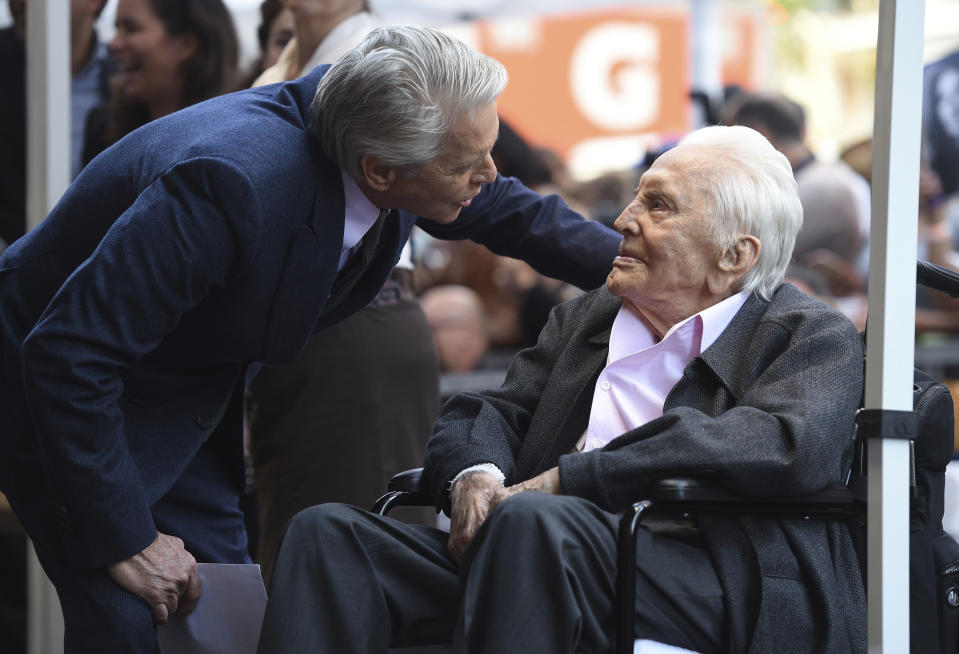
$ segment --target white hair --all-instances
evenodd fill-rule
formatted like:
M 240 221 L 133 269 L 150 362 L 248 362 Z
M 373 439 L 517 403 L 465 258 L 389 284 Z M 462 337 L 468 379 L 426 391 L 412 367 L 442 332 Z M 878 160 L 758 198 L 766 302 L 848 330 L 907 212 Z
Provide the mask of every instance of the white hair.
M 730 164 L 713 169 L 708 189 L 714 200 L 718 226 L 716 237 L 722 250 L 732 246 L 738 234 L 751 234 L 760 240 L 761 248 L 757 262 L 743 278 L 741 290 L 753 291 L 768 301 L 783 281 L 803 219 L 803 212 L 791 166 L 785 156 L 774 148 L 764 136 L 745 126 L 714 126 L 700 129 L 686 136 L 679 144 L 716 150 L 717 158 L 726 160 Z
M 367 154 L 376 155 L 382 162 L 408 172 L 413 171 L 443 154 L 445 134 L 459 117 L 494 102 L 506 86 L 508 73 L 499 62 L 478 52 L 464 43 L 437 30 L 418 26 L 391 26 L 374 29 L 361 43 L 338 59 L 320 81 L 311 108 L 312 128 L 326 154 L 355 178 L 361 179 L 360 158 Z

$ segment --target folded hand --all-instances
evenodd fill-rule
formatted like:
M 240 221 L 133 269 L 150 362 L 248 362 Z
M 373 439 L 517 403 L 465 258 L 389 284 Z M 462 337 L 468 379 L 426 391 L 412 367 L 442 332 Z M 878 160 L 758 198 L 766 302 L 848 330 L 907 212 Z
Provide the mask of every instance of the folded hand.
M 122 587 L 144 599 L 150 607 L 155 621 L 159 624 L 166 623 L 170 614 L 186 615 L 194 609 L 201 595 L 201 585 L 195 560 L 191 554 L 185 550 L 182 540 L 176 537 L 160 533 L 152 544 L 129 559 L 108 566 L 107 570 L 111 577 Z
M 510 486 L 498 488 L 495 492 L 489 508 L 490 511 L 510 497 L 520 492 L 533 491 L 538 491 L 553 494 L 563 494 L 560 482 L 558 467 L 554 467 L 530 479 Z
M 468 474 L 458 480 L 451 490 L 451 517 L 450 536 L 448 542 L 448 550 L 454 561 L 459 561 L 463 552 L 485 519 L 491 507 L 491 502 L 495 492 L 503 487 L 494 475 L 480 471 Z

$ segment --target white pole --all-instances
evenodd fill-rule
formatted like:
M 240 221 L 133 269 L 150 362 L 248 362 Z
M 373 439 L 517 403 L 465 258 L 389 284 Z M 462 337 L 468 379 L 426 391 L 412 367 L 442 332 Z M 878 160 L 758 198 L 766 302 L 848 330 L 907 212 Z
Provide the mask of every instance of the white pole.
M 27 226 L 31 229 L 40 223 L 60 197 L 70 182 L 70 64 L 69 3 L 62 0 L 29 0 L 27 10 Z M 57 654 L 63 652 L 63 619 L 56 592 L 39 565 L 32 547 L 28 545 L 28 585 L 28 654 Z
M 924 0 L 880 0 L 873 152 L 871 249 L 869 275 L 869 313 L 865 400 L 865 408 L 911 411 L 914 346 L 918 181 L 920 142 Z M 870 654 L 909 653 L 909 449 L 907 440 L 875 439 L 869 443 L 868 478 L 868 625 Z
M 53 207 L 70 183 L 70 64 L 69 3 L 61 0 L 31 0 L 27 7 L 27 204 L 28 227 L 32 228 L 41 222 Z

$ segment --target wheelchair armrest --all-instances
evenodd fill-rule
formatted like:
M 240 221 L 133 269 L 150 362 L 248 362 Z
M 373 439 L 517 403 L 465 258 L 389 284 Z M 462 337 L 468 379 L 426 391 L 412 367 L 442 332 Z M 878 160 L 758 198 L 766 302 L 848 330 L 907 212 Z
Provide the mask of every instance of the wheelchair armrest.
M 747 496 L 731 490 L 710 479 L 676 477 L 662 479 L 652 486 L 648 494 L 649 512 L 662 513 L 741 515 L 789 519 L 796 518 L 832 519 L 851 516 L 857 512 L 853 489 L 840 485 L 831 486 L 809 494 L 790 496 Z
M 835 486 L 801 496 L 746 496 L 731 490 L 710 479 L 675 477 L 659 480 L 647 492 L 648 499 L 636 502 L 621 515 L 618 532 L 616 592 L 617 597 L 616 652 L 619 654 L 633 652 L 636 532 L 641 520 L 651 514 L 682 517 L 701 515 L 720 515 L 734 517 L 752 516 L 773 519 L 848 519 L 858 514 L 859 508 L 852 489 L 844 486 Z
M 421 492 L 426 493 L 425 482 L 425 478 L 423 475 L 423 468 L 413 468 L 394 474 L 388 482 L 387 487 L 389 491 Z
M 414 468 L 395 474 L 389 481 L 387 485 L 387 492 L 378 499 L 370 510 L 380 515 L 386 515 L 394 506 L 432 506 L 433 502 L 428 492 L 425 476 L 423 474 L 423 468 Z

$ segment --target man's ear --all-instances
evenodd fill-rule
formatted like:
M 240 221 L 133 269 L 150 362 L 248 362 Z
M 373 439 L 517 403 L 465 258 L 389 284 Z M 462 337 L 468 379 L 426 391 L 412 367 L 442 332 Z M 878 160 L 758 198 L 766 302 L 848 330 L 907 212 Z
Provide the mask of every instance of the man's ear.
M 366 154 L 361 157 L 360 163 L 365 182 L 370 187 L 379 192 L 384 192 L 388 191 L 395 181 L 397 177 L 397 172 L 396 168 L 385 163 L 376 155 Z
M 740 277 L 746 274 L 756 264 L 761 248 L 761 243 L 755 236 L 747 234 L 740 234 L 734 243 L 723 254 L 718 264 L 721 271 Z
M 732 245 L 723 252 L 717 264 L 715 275 L 708 275 L 707 279 L 712 291 L 720 295 L 726 295 L 729 289 L 744 276 L 756 264 L 761 248 L 761 242 L 755 236 L 747 234 L 740 234 Z

